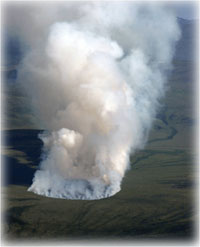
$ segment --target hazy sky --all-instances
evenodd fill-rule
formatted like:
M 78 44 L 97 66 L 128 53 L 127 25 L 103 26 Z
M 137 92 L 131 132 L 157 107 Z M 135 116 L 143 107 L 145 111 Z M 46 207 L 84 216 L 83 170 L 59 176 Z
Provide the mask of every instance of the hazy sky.
M 169 1 L 161 0 L 157 2 L 161 2 L 165 3 L 173 8 L 176 12 L 178 17 L 180 17 L 184 19 L 198 19 L 199 17 L 199 6 L 198 1 Z M 41 2 L 46 2 L 48 5 L 48 2 L 47 1 L 43 1 L 41 0 Z M 16 1 L 12 1 L 13 3 Z M 30 1 L 28 2 L 33 2 L 31 1 Z
M 173 3 L 173 7 L 174 7 L 177 13 L 177 16 L 185 19 L 198 19 L 199 15 L 199 4 L 197 2 L 193 1 L 184 1 L 186 2 L 182 1 L 184 2 L 179 2 Z

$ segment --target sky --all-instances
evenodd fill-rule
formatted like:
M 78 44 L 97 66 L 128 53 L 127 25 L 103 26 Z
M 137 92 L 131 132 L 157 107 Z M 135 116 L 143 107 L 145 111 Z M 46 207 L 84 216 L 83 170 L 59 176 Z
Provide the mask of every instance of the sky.
M 199 5 L 198 1 L 189 0 L 185 1 L 184 0 L 178 1 L 170 1 L 160 0 L 157 2 L 161 2 L 169 4 L 174 10 L 175 8 L 176 15 L 181 18 L 186 19 L 192 20 L 193 19 L 199 19 Z M 47 1 L 41 0 L 38 2 L 49 2 Z M 26 0 L 29 2 L 33 2 L 30 0 L 30 1 Z M 12 0 L 12 2 L 16 2 L 13 0 Z M 3 1 L 6 2 L 6 1 L 7 0 Z M 148 1 L 151 2 L 151 1 L 152 0 Z
M 185 19 L 198 19 L 199 15 L 199 4 L 196 3 L 198 2 L 193 1 L 187 2 L 189 1 L 184 1 L 180 3 L 180 2 L 173 3 L 173 7 L 176 11 L 178 17 Z

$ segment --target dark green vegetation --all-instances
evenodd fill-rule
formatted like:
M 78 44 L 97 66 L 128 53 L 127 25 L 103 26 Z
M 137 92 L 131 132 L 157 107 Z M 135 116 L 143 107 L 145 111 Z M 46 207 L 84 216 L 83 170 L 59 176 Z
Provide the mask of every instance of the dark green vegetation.
M 85 239 L 98 239 L 102 240 L 117 239 L 125 240 L 166 239 L 191 240 L 195 235 L 194 224 L 197 216 L 195 194 L 196 196 L 195 159 L 197 154 L 193 145 L 195 131 L 195 116 L 193 111 L 195 107 L 193 100 L 195 90 L 193 64 L 191 60 L 175 60 L 173 72 L 169 80 L 169 87 L 151 131 L 148 143 L 144 150 L 139 151 L 130 158 L 131 167 L 124 178 L 121 191 L 111 198 L 93 201 L 68 200 L 47 198 L 28 192 L 27 189 L 31 183 L 35 171 L 40 161 L 40 156 L 42 145 L 41 141 L 37 138 L 39 131 L 36 125 L 37 121 L 30 109 L 26 95 L 21 92 L 15 83 L 7 83 L 3 89 L 3 98 L 6 103 L 4 116 L 5 128 L 2 132 L 5 140 L 2 151 L 3 157 L 2 162 L 6 178 L 2 189 L 3 209 L 3 234 L 5 239 L 13 240 L 50 239 L 58 240 Z

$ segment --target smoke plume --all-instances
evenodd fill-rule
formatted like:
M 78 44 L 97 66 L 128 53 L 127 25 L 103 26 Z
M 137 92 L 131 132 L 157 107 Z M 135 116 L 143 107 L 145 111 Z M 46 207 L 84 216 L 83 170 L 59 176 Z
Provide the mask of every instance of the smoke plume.
M 15 24 L 20 26 L 19 33 L 28 46 L 26 54 L 20 66 L 19 75 L 19 82 L 30 97 L 35 112 L 46 130 L 39 137 L 44 143 L 42 161 L 34 176 L 33 183 L 28 190 L 41 195 L 58 198 L 79 199 L 98 199 L 111 196 L 120 191 L 120 184 L 129 166 L 129 155 L 144 146 L 158 108 L 160 98 L 164 96 L 166 84 L 166 71 L 170 70 L 175 44 L 180 35 L 175 16 L 171 10 L 160 4 L 141 4 L 130 2 L 69 2 L 42 6 L 30 5 L 15 11 L 12 17 Z

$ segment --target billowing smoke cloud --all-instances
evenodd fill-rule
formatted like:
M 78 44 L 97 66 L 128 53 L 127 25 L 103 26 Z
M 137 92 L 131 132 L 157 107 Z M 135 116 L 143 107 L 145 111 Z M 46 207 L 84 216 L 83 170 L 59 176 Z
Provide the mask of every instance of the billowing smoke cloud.
M 139 4 L 128 2 L 76 2 L 42 6 L 27 6 L 30 21 L 26 21 L 21 17 L 15 20 L 16 25 L 21 24 L 21 35 L 30 47 L 21 65 L 19 77 L 19 81 L 30 96 L 34 109 L 46 130 L 40 137 L 44 144 L 43 151 L 43 159 L 38 170 L 35 174 L 32 185 L 29 190 L 41 195 L 60 198 L 79 199 L 98 199 L 111 196 L 119 191 L 122 179 L 129 166 L 129 155 L 144 146 L 159 104 L 159 99 L 165 94 L 166 70 L 170 70 L 175 44 L 180 35 L 175 16 L 170 10 L 157 4 Z

